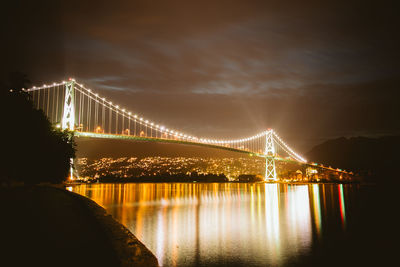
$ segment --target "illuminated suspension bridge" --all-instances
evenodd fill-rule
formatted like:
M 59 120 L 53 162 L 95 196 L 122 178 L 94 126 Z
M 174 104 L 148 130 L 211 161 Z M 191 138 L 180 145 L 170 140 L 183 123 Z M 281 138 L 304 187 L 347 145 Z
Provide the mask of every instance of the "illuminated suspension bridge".
M 245 153 L 265 158 L 265 181 L 277 181 L 276 161 L 291 161 L 303 164 L 307 164 L 306 160 L 294 151 L 271 129 L 266 130 L 249 137 L 231 140 L 222 140 L 197 137 L 165 126 L 145 118 L 125 109 L 101 96 L 72 79 L 63 82 L 24 89 L 29 93 L 34 105 L 38 109 L 42 109 L 52 123 L 63 129 L 74 131 L 76 136 L 81 137 L 109 138 L 114 139 L 127 139 L 162 142 L 172 142 L 205 146 Z

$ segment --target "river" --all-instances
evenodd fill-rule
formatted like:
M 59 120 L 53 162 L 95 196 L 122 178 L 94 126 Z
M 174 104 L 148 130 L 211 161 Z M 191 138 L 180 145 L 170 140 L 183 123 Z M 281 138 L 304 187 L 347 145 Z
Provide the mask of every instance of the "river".
M 372 229 L 377 220 L 372 217 L 365 205 L 369 205 L 374 209 L 378 208 L 370 201 L 373 190 L 369 187 L 356 184 L 329 184 L 211 183 L 135 183 L 131 184 L 83 184 L 67 188 L 92 199 L 107 210 L 111 215 L 123 224 L 155 254 L 161 266 L 262 266 L 325 265 L 371 263 L 380 262 L 382 256 L 372 257 L 369 252 L 377 254 L 377 249 L 382 248 L 380 235 L 364 232 Z M 362 253 L 363 259 L 357 259 Z

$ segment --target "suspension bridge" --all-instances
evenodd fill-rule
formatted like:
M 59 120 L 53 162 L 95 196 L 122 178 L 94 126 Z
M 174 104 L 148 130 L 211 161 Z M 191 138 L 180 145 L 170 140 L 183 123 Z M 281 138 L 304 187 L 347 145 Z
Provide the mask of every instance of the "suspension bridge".
M 244 153 L 265 158 L 265 181 L 277 181 L 276 161 L 286 161 L 310 165 L 306 160 L 287 145 L 274 130 L 269 129 L 248 137 L 230 140 L 214 139 L 199 137 L 170 128 L 136 114 L 101 96 L 73 79 L 69 80 L 26 89 L 23 90 L 28 92 L 35 107 L 42 110 L 53 124 L 63 129 L 67 129 L 75 132 L 75 136 L 84 137 L 119 139 L 128 139 L 145 141 L 166 142 L 178 143 L 210 147 Z

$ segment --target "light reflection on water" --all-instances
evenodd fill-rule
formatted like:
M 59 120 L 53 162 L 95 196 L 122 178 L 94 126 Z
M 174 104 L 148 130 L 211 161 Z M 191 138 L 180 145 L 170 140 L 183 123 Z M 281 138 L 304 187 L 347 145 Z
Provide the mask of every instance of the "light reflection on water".
M 344 190 L 343 185 L 313 185 L 221 183 L 217 184 L 181 183 L 144 183 L 142 184 L 100 184 L 80 185 L 73 187 L 72 191 L 91 198 L 104 208 L 131 231 L 135 235 L 155 254 L 161 266 L 187 266 L 228 265 L 232 262 L 244 264 L 248 266 L 284 265 L 289 258 L 293 259 L 299 255 L 308 253 L 315 237 L 319 238 L 323 229 L 323 218 L 321 202 L 334 208 L 328 212 L 337 212 L 343 226 L 346 222 Z

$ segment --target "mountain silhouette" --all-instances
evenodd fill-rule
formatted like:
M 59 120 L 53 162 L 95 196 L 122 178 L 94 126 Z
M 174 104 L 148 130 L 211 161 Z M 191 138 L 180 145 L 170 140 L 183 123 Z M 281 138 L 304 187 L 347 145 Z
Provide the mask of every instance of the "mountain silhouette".
M 358 137 L 347 138 L 343 137 L 335 139 L 329 140 L 311 149 L 306 155 L 308 160 L 326 165 L 330 165 L 334 167 L 352 171 L 363 177 L 366 181 L 383 182 L 398 182 L 399 172 L 397 168 L 399 158 L 400 144 L 400 136 L 386 136 L 378 138 Z

